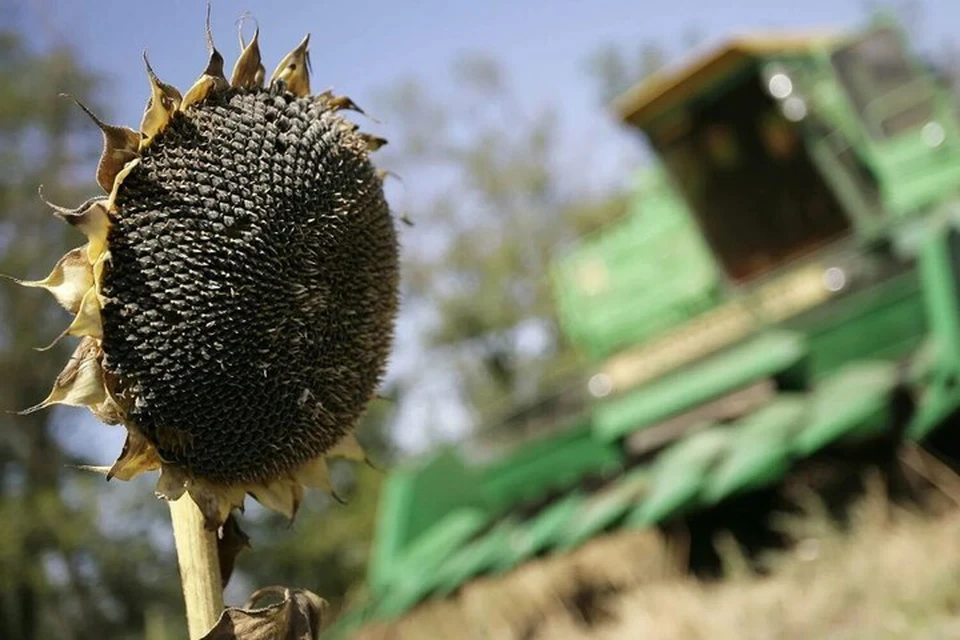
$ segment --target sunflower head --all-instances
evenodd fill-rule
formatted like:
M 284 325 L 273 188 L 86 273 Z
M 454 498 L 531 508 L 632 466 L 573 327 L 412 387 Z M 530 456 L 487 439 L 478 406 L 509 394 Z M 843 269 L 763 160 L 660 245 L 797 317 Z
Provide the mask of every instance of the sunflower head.
M 18 282 L 48 290 L 74 317 L 59 339 L 74 335 L 80 342 L 46 399 L 26 412 L 60 404 L 88 407 L 101 421 L 126 427 L 126 444 L 106 475 L 126 480 L 146 471 L 160 470 L 157 493 L 170 500 L 189 493 L 213 529 L 248 495 L 293 519 L 306 486 L 329 490 L 326 457 L 364 458 L 352 432 L 382 378 L 391 346 L 398 299 L 398 248 L 394 222 L 384 197 L 382 178 L 367 156 L 386 141 L 363 133 L 341 114 L 359 108 L 347 97 L 310 92 L 308 37 L 282 59 L 268 80 L 259 52 L 259 31 L 243 47 L 229 79 L 210 35 L 208 14 L 209 62 L 197 81 L 184 93 L 160 80 L 144 56 L 150 95 L 138 130 L 105 124 L 84 108 L 104 134 L 104 148 L 95 176 L 104 193 L 72 209 L 51 205 L 56 215 L 86 235 L 86 244 L 67 253 L 44 280 Z

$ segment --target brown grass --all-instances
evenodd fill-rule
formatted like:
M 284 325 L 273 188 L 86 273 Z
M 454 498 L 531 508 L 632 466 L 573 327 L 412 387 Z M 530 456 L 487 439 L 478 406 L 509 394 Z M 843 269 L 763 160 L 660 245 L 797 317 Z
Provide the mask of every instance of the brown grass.
M 882 486 L 873 482 L 871 490 L 852 507 L 852 525 L 843 532 L 825 513 L 815 497 L 808 499 L 803 516 L 782 517 L 779 525 L 799 542 L 791 551 L 771 553 L 759 560 L 764 576 L 757 574 L 758 562 L 748 562 L 732 539 L 721 536 L 716 542 L 726 568 L 724 581 L 706 583 L 678 574 L 683 552 L 654 532 L 620 532 L 599 538 L 569 554 L 531 562 L 506 575 L 474 581 L 453 598 L 425 603 L 396 623 L 369 627 L 356 637 L 365 640 L 409 640 L 455 638 L 549 640 L 604 639 L 709 640 L 874 640 L 899 639 L 924 640 L 960 638 L 960 512 L 953 508 L 934 516 L 890 505 Z

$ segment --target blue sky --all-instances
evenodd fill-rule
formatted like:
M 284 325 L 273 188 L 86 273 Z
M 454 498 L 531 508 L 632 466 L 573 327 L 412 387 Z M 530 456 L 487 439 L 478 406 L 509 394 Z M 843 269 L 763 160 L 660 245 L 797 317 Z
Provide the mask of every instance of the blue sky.
M 214 38 L 231 67 L 238 52 L 235 21 L 242 13 L 250 11 L 260 24 L 262 49 L 268 70 L 307 33 L 311 33 L 314 88 L 332 87 L 351 96 L 362 106 L 371 104 L 376 93 L 397 81 L 414 75 L 439 94 L 452 90 L 450 63 L 460 54 L 479 51 L 494 54 L 506 68 L 526 107 L 532 110 L 547 104 L 556 107 L 571 143 L 611 149 L 613 155 L 631 152 L 636 142 L 613 128 L 584 69 L 585 57 L 608 42 L 631 48 L 651 39 L 677 52 L 685 32 L 694 27 L 709 43 L 732 32 L 763 28 L 795 28 L 854 25 L 864 17 L 865 0 L 808 0 L 804 2 L 677 0 L 662 2 L 615 0 L 542 0 L 511 1 L 411 0 L 334 2 L 329 0 L 292 0 L 269 3 L 262 0 L 212 0 Z M 65 39 L 74 43 L 86 61 L 111 80 L 109 118 L 122 124 L 137 124 L 148 93 L 140 55 L 145 49 L 161 78 L 185 89 L 197 76 L 207 60 L 203 32 L 204 4 L 202 0 L 162 0 L 133 2 L 118 0 L 24 0 L 31 31 L 39 45 Z M 960 3 L 955 0 L 926 0 L 922 36 L 925 43 L 937 43 L 960 31 Z M 390 138 L 389 121 L 379 131 Z
M 686 29 L 694 26 L 711 41 L 729 32 L 768 27 L 844 26 L 857 22 L 863 15 L 864 0 L 808 0 L 804 2 L 677 0 L 666 2 L 611 0 L 546 0 L 465 2 L 454 0 L 411 0 L 334 2 L 329 0 L 293 0 L 270 3 L 259 0 L 213 0 L 213 30 L 218 45 L 231 65 L 237 53 L 235 19 L 247 10 L 260 22 L 262 48 L 268 68 L 310 31 L 312 35 L 315 86 L 331 85 L 360 101 L 397 79 L 416 74 L 437 89 L 449 84 L 448 64 L 461 52 L 484 51 L 497 54 L 531 103 L 562 104 L 568 115 L 597 117 L 594 97 L 583 73 L 582 60 L 600 45 L 612 42 L 630 46 L 652 38 L 676 49 Z M 128 1 L 22 0 L 30 10 L 30 30 L 40 44 L 66 38 L 77 45 L 86 61 L 114 78 L 113 118 L 128 123 L 138 121 L 146 95 L 146 83 L 139 57 L 145 48 L 160 76 L 179 86 L 189 85 L 203 67 L 206 55 L 203 34 L 204 9 L 202 0 Z M 937 42 L 960 31 L 960 4 L 954 0 L 926 0 L 923 38 Z
M 856 26 L 866 15 L 863 0 L 807 0 L 803 2 L 679 0 L 664 2 L 613 0 L 497 0 L 473 1 L 410 0 L 334 2 L 327 0 L 213 0 L 213 36 L 230 69 L 238 53 L 235 20 L 249 10 L 260 24 L 262 53 L 268 70 L 309 31 L 311 38 L 314 89 L 333 87 L 362 105 L 370 105 L 378 92 L 403 79 L 416 76 L 433 92 L 444 95 L 454 90 L 449 66 L 461 53 L 478 52 L 492 54 L 504 65 L 524 107 L 531 111 L 547 105 L 555 108 L 571 148 L 590 148 L 592 155 L 613 159 L 586 179 L 626 179 L 640 147 L 637 140 L 614 127 L 583 67 L 588 54 L 611 42 L 633 50 L 643 41 L 654 41 L 676 53 L 685 34 L 693 27 L 710 43 L 730 33 L 756 29 Z M 107 119 L 133 127 L 138 124 L 148 92 L 140 54 L 145 49 L 161 79 L 186 89 L 198 75 L 206 61 L 203 0 L 162 0 L 132 2 L 119 0 L 20 0 L 21 18 L 32 41 L 40 48 L 65 39 L 75 45 L 85 63 L 104 74 L 109 82 Z M 924 46 L 936 45 L 960 32 L 960 0 L 921 1 L 925 15 L 918 34 Z M 409 434 L 463 421 L 463 416 L 436 399 L 449 391 L 424 379 L 421 405 L 407 418 Z M 119 440 L 120 432 L 107 434 L 91 427 L 72 432 L 86 443 Z M 396 366 L 416 361 L 416 353 L 401 343 Z M 405 183 L 405 197 L 415 204 L 417 193 L 427 186 Z M 391 124 L 364 127 L 391 138 Z

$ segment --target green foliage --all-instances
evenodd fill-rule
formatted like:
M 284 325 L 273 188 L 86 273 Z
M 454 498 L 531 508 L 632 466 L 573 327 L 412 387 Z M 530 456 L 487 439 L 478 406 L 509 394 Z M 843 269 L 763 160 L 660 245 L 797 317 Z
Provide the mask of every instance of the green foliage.
M 658 71 L 666 64 L 666 54 L 661 46 L 644 42 L 633 54 L 614 45 L 607 45 L 595 51 L 587 60 L 587 70 L 595 79 L 599 87 L 599 95 L 605 101 L 612 100 L 638 82 Z
M 492 420 L 518 403 L 532 402 L 557 378 L 577 365 L 578 357 L 565 342 L 556 325 L 549 266 L 557 250 L 582 234 L 624 213 L 622 197 L 584 198 L 576 175 L 560 165 L 562 138 L 555 112 L 550 107 L 531 111 L 520 99 L 499 64 L 483 56 L 465 56 L 451 66 L 458 91 L 449 99 L 434 95 L 413 79 L 401 82 L 383 95 L 379 111 L 401 132 L 390 148 L 397 150 L 383 162 L 407 181 L 430 176 L 430 194 L 410 206 L 415 229 L 407 235 L 419 244 L 406 250 L 404 278 L 409 304 L 422 303 L 434 311 L 436 322 L 428 328 L 427 339 L 432 352 L 454 368 L 459 393 L 480 423 Z M 589 167 L 577 167 L 576 171 L 589 172 Z
M 161 505 L 152 503 L 135 511 L 112 505 L 109 494 L 117 486 L 64 465 L 88 461 L 73 460 L 62 448 L 52 430 L 57 422 L 71 423 L 81 418 L 79 409 L 19 416 L 0 413 L 0 637 L 28 640 L 35 638 L 142 638 L 144 618 L 148 605 L 171 616 L 180 609 L 175 567 L 169 555 L 154 548 L 146 534 Z M 78 67 L 75 52 L 62 47 L 42 53 L 32 52 L 14 32 L 0 31 L 0 167 L 0 273 L 39 278 L 69 248 L 83 243 L 80 235 L 53 217 L 37 196 L 37 186 L 43 184 L 46 198 L 64 204 L 82 202 L 95 188 L 93 169 L 99 150 L 100 133 L 70 101 L 57 97 L 63 91 L 85 99 L 99 88 L 99 79 Z M 39 290 L 23 289 L 8 281 L 0 284 L 0 377 L 0 406 L 6 411 L 21 409 L 43 399 L 73 346 L 70 339 L 49 352 L 38 353 L 31 348 L 48 343 L 69 321 L 68 315 Z M 119 531 L 105 531 L 104 521 L 124 523 Z M 110 514 L 100 513 L 101 503 L 109 505 Z M 179 633 L 176 623 L 169 632 Z

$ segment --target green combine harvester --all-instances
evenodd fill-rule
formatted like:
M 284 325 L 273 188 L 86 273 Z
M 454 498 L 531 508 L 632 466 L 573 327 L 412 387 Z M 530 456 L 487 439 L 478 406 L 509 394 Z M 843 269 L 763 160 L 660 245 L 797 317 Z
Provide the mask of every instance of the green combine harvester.
M 862 452 L 894 452 L 903 440 L 950 446 L 960 399 L 960 133 L 956 106 L 926 66 L 911 52 L 896 22 L 880 17 L 855 33 L 737 38 L 681 67 L 658 74 L 616 100 L 615 109 L 623 121 L 643 132 L 660 160 L 640 173 L 630 213 L 557 259 L 553 275 L 561 327 L 592 362 L 579 390 L 586 400 L 543 435 L 480 464 L 451 449 L 391 472 L 385 482 L 368 580 L 372 603 L 343 617 L 341 631 L 402 618 L 420 605 L 452 596 L 475 579 L 506 574 L 536 558 L 565 554 L 609 532 L 657 528 L 735 503 L 764 508 L 762 498 L 799 467 L 830 453 L 852 461 Z

